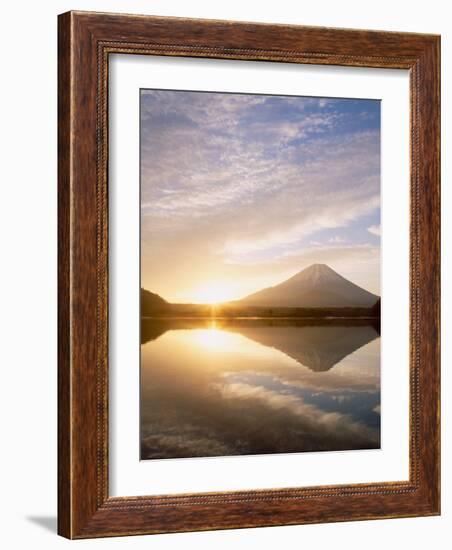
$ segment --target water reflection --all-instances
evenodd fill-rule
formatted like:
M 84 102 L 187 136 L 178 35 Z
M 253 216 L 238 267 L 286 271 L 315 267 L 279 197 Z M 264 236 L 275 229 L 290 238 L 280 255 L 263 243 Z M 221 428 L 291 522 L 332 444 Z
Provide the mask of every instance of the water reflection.
M 378 328 L 360 321 L 325 320 L 313 327 L 308 320 L 279 319 L 275 320 L 249 319 L 218 320 L 198 319 L 142 319 L 141 410 L 141 459 L 338 450 L 380 448 L 380 344 Z

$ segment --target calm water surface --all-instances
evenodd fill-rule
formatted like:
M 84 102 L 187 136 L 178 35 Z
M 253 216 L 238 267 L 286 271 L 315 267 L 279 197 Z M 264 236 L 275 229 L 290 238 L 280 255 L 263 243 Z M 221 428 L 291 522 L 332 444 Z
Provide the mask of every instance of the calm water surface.
M 378 330 L 372 326 L 357 322 L 352 326 L 339 322 L 311 327 L 307 321 L 246 319 L 226 320 L 142 319 L 141 374 L 141 459 L 194 457 L 380 448 L 380 340 Z

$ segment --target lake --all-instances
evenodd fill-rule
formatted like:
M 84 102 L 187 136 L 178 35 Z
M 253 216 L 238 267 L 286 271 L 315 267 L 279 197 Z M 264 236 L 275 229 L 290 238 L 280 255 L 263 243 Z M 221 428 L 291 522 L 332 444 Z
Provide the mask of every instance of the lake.
M 141 459 L 154 459 L 369 449 L 380 448 L 380 345 L 379 328 L 360 320 L 319 320 L 315 321 L 291 319 L 141 319 L 141 390 L 140 415 Z

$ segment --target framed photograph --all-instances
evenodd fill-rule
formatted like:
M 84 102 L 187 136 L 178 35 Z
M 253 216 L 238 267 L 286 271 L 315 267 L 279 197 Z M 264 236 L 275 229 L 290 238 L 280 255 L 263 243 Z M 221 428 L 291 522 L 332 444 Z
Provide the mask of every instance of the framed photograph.
M 429 35 L 80 12 L 59 15 L 59 199 L 59 387 L 59 491 L 58 530 L 67 539 L 433 515 L 440 514 L 439 375 L 440 219 L 439 73 L 440 37 Z

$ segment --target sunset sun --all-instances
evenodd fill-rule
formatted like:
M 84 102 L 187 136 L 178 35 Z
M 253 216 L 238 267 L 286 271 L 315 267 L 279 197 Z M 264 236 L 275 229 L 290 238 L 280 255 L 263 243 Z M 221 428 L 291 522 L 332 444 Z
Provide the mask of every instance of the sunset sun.
M 232 300 L 235 298 L 234 293 L 234 289 L 230 286 L 226 284 L 218 282 L 209 283 L 202 287 L 198 289 L 194 292 L 194 298 L 196 302 L 203 303 L 212 304 L 216 304 Z

